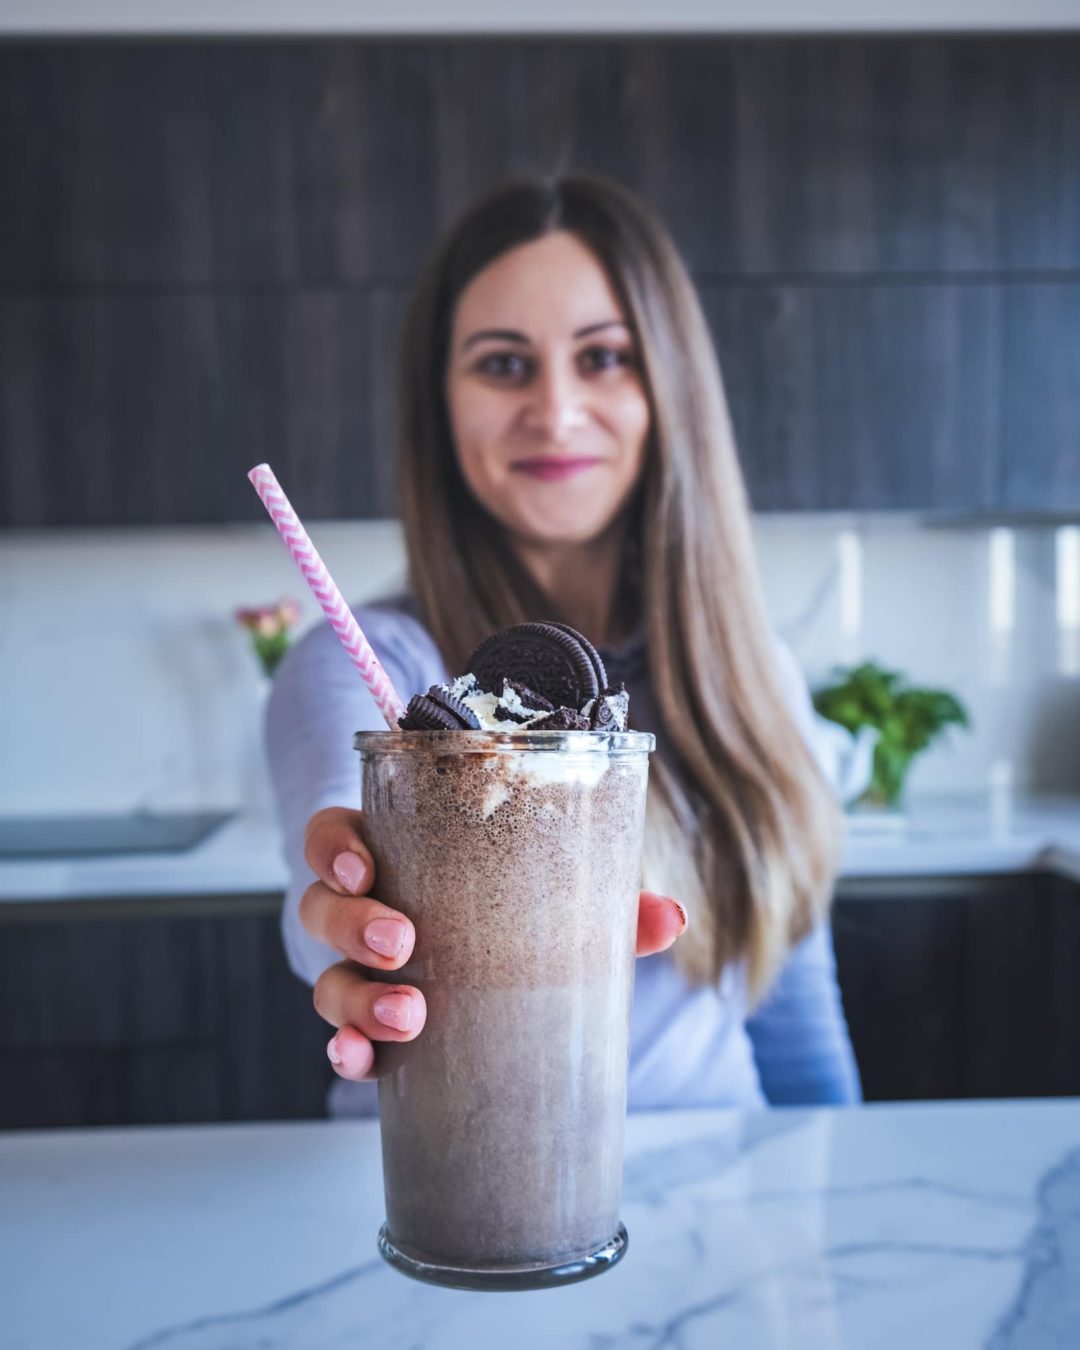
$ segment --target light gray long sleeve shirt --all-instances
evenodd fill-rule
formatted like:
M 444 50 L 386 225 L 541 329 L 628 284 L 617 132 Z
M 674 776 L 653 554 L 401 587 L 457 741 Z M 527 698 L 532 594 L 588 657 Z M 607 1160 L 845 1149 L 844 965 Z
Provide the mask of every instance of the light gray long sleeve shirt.
M 749 1016 L 744 970 L 738 963 L 725 970 L 717 986 L 689 987 L 668 952 L 638 961 L 631 1027 L 629 1109 L 729 1105 L 741 1107 L 802 1103 L 848 1103 L 860 1100 L 858 1075 L 841 1005 L 829 926 L 823 924 L 792 951 L 765 1001 Z M 281 926 L 291 969 L 310 984 L 341 956 L 305 932 L 298 917 L 300 897 L 314 878 L 303 857 L 304 830 L 313 813 L 328 806 L 359 806 L 359 757 L 351 745 L 354 732 L 386 726 L 328 623 L 306 634 L 277 670 L 267 713 L 267 746 L 289 877 Z M 358 619 L 403 699 L 449 677 L 435 644 L 403 600 L 356 610 Z M 626 682 L 635 729 L 659 731 L 642 638 L 602 652 L 611 682 Z M 815 716 L 803 677 L 787 649 L 778 644 L 779 668 L 796 721 L 814 750 Z M 337 1081 L 331 1092 L 331 1112 L 342 1115 L 375 1114 L 375 1085 Z

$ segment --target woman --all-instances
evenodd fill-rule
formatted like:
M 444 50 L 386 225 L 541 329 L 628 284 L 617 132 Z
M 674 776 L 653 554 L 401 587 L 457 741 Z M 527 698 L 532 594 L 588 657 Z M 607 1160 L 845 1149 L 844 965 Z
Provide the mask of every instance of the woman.
M 413 296 L 403 347 L 401 470 L 410 595 L 358 611 L 361 623 L 404 697 L 460 671 L 483 636 L 510 624 L 538 618 L 567 622 L 599 646 L 612 682 L 626 681 L 635 728 L 656 731 L 639 921 L 639 956 L 674 948 L 639 968 L 631 1034 L 630 1107 L 857 1101 L 857 1075 L 838 995 L 827 915 L 835 868 L 840 811 L 813 758 L 814 717 L 802 676 L 767 628 L 754 565 L 749 515 L 715 357 L 692 283 L 665 231 L 640 202 L 605 179 L 574 177 L 509 185 L 473 208 L 447 236 Z M 300 642 L 277 674 L 268 715 L 269 750 L 291 875 L 282 927 L 292 966 L 315 986 L 315 1007 L 337 1030 L 327 1049 L 338 1076 L 330 1101 L 334 1113 L 373 1112 L 378 1042 L 422 1035 L 425 1007 L 419 989 L 368 982 L 363 969 L 398 969 L 409 957 L 415 936 L 408 919 L 382 905 L 359 814 L 340 805 L 356 799 L 358 771 L 351 733 L 383 724 L 327 625 Z

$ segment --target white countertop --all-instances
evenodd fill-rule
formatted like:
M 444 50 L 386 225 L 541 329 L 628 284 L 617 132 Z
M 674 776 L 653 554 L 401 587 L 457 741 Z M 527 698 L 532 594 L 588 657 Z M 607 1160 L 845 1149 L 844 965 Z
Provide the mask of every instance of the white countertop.
M 1080 1247 L 1080 1100 L 924 1104 L 754 1113 L 678 1112 L 630 1117 L 622 1215 L 631 1238 L 622 1264 L 585 1284 L 526 1294 L 462 1293 L 416 1284 L 382 1264 L 374 1240 L 383 1212 L 378 1126 L 370 1121 L 27 1133 L 0 1137 L 0 1262 L 4 1287 L 0 1342 L 7 1350 L 287 1350 L 320 1350 L 331 1345 L 446 1350 L 696 1347 L 900 1348 L 925 1347 L 1062 1350 L 1080 1344 L 1076 1267 Z
M 1080 881 L 1080 797 L 1058 796 L 968 794 L 917 798 L 911 804 L 904 830 L 877 833 L 863 828 L 856 817 L 850 826 L 841 869 L 842 878 L 928 876 L 1004 875 L 1045 869 Z
M 854 829 L 849 833 L 842 868 L 843 879 L 931 876 L 995 875 L 1050 869 L 1080 881 L 1080 797 L 1022 797 L 994 803 L 984 796 L 927 797 L 912 803 L 907 829 L 876 834 Z M 276 826 L 267 818 L 240 816 L 222 827 L 197 848 L 177 854 L 139 854 L 78 860 L 0 863 L 0 902 L 265 894 L 282 891 L 286 881 Z

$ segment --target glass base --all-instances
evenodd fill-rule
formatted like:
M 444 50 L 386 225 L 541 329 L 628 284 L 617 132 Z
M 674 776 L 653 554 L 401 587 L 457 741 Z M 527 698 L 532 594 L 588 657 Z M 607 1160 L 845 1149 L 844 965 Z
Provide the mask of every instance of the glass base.
M 550 1288 L 587 1279 L 604 1272 L 616 1264 L 627 1251 L 628 1235 L 621 1221 L 614 1235 L 591 1252 L 562 1264 L 547 1267 L 474 1269 L 423 1262 L 407 1255 L 396 1247 L 390 1238 L 385 1223 L 378 1235 L 378 1249 L 383 1258 L 397 1270 L 417 1280 L 446 1287 L 473 1290 L 508 1291 Z

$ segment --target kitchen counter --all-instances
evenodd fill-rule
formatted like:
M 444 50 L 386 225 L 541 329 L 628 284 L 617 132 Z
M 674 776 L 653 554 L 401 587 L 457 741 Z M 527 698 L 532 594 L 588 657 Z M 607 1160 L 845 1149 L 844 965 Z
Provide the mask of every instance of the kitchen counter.
M 1019 797 L 1005 801 L 975 795 L 916 799 L 904 831 L 867 832 L 856 826 L 849 832 L 841 872 L 842 880 L 1015 874 L 1037 870 L 1052 871 L 1080 881 L 1080 797 Z M 276 825 L 264 818 L 243 815 L 224 825 L 200 846 L 178 854 L 144 854 L 76 860 L 0 863 L 0 901 L 144 900 L 149 898 L 207 896 L 230 897 L 278 894 L 285 886 L 285 875 Z
M 623 1217 L 630 1234 L 629 1254 L 613 1271 L 573 1287 L 517 1295 L 456 1292 L 416 1284 L 383 1265 L 373 1246 L 383 1211 L 378 1131 L 373 1121 L 27 1133 L 0 1137 L 0 1250 L 5 1290 L 0 1344 L 13 1350 L 109 1350 L 166 1347 L 170 1350 L 297 1350 L 334 1345 L 400 1347 L 645 1350 L 649 1347 L 926 1347 L 1062 1350 L 1080 1343 L 1076 1264 L 1080 1243 L 1080 1099 L 743 1112 L 679 1112 L 633 1116 L 629 1119 Z

